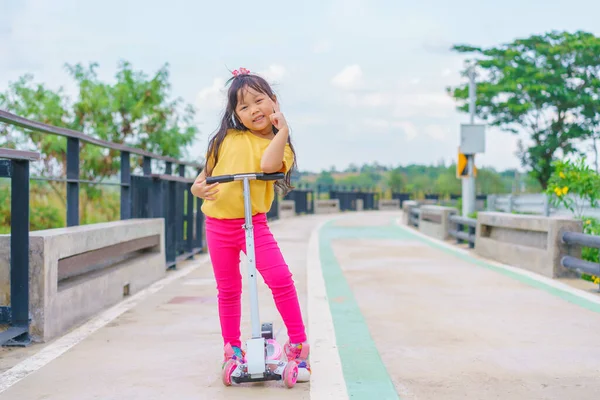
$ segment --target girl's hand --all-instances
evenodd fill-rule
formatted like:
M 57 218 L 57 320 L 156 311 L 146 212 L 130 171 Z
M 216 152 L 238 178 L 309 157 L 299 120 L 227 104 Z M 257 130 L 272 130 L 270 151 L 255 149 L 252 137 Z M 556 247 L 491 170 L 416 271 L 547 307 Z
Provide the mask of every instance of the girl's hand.
M 220 191 L 217 189 L 215 189 L 220 183 L 215 183 L 210 185 L 206 184 L 206 179 L 199 181 L 194 183 L 192 188 L 192 192 L 195 196 L 200 198 L 204 200 L 215 200 L 214 195 Z
M 288 128 L 287 122 L 283 114 L 281 113 L 278 101 L 272 101 L 273 105 L 273 109 L 275 111 L 270 116 L 271 123 L 273 124 L 278 131 L 280 131 L 283 129 Z

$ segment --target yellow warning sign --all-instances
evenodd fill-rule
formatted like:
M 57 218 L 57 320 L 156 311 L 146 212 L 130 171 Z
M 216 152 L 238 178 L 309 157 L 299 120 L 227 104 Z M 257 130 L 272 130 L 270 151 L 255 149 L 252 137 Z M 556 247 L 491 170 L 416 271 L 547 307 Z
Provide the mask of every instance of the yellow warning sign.
M 457 170 L 456 174 L 457 178 L 465 177 L 469 177 L 468 168 L 468 157 L 464 154 L 459 149 L 458 154 Z M 476 177 L 477 175 L 477 169 L 474 164 L 473 167 L 473 176 Z M 474 155 L 472 155 L 473 159 L 473 165 L 474 163 Z
M 459 148 L 458 154 L 457 171 L 456 176 L 457 174 L 457 178 L 460 178 L 467 175 L 468 160 L 465 154 L 461 153 Z

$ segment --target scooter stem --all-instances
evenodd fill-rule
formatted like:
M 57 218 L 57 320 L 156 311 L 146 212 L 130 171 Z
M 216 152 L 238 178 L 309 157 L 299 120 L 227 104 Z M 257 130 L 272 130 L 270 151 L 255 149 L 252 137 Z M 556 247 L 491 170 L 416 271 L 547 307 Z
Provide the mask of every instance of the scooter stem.
M 244 227 L 246 238 L 245 242 L 246 246 L 247 265 L 249 282 L 251 316 L 252 338 L 260 338 L 261 336 L 257 287 L 256 267 L 253 226 L 252 219 L 252 207 L 251 203 L 249 178 L 243 178 L 244 203 L 245 215 L 245 223 Z

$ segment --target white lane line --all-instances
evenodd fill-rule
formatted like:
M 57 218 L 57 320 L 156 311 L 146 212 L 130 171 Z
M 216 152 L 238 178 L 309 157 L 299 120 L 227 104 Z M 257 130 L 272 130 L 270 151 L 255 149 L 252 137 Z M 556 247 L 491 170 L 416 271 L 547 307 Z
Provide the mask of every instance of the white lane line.
M 46 365 L 63 354 L 83 340 L 118 317 L 125 312 L 134 307 L 150 295 L 159 291 L 172 282 L 185 276 L 210 261 L 208 254 L 196 255 L 197 259 L 190 265 L 174 272 L 169 272 L 168 276 L 146 288 L 136 294 L 112 307 L 103 312 L 73 331 L 58 339 L 44 348 L 34 355 L 22 361 L 10 369 L 4 372 L 0 377 L 0 394 L 18 382 Z
M 323 225 L 330 221 L 323 221 L 312 231 L 309 242 L 307 258 L 307 290 L 308 328 L 308 339 L 311 346 L 310 350 L 310 361 L 312 371 L 310 385 L 310 399 L 348 400 L 347 390 L 337 346 L 334 326 L 322 273 L 322 269 L 319 252 L 319 231 Z

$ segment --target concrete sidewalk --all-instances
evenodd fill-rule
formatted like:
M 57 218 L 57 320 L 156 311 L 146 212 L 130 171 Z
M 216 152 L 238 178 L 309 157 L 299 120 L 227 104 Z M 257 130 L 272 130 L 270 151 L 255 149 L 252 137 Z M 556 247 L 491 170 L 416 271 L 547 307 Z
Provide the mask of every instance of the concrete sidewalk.
M 410 228 L 398 226 L 393 215 L 378 213 L 371 216 L 358 216 L 331 222 L 320 231 L 322 268 L 328 284 L 328 291 L 348 392 L 357 398 L 414 399 L 512 399 L 595 399 L 600 389 L 600 348 L 596 345 L 600 336 L 600 301 L 597 297 L 555 281 L 479 259 L 453 246 L 422 236 Z
M 600 299 L 556 281 L 473 257 L 468 251 L 425 237 L 409 228 L 397 225 L 400 212 L 364 212 L 325 216 L 309 216 L 279 221 L 271 227 L 294 274 L 312 346 L 313 377 L 310 383 L 299 383 L 290 391 L 279 382 L 223 387 L 220 376 L 222 350 L 214 282 L 207 256 L 199 257 L 141 295 L 137 295 L 62 338 L 47 345 L 12 351 L 3 362 L 6 372 L 0 376 L 0 399 L 54 400 L 121 399 L 273 399 L 277 398 L 330 400 L 345 399 L 512 399 L 595 399 L 600 388 L 600 347 L 596 346 L 600 332 Z M 259 278 L 261 321 L 273 321 L 281 344 L 288 338 L 268 289 Z M 246 290 L 243 297 L 243 339 L 249 336 L 249 312 Z M 22 361 L 8 371 L 6 360 Z
M 147 294 L 132 307 L 104 326 L 93 332 L 94 326 L 79 327 L 79 337 L 56 342 L 21 351 L 39 359 L 33 361 L 24 359 L 23 363 L 36 370 L 0 394 L 0 399 L 54 400 L 119 399 L 246 399 L 250 398 L 273 399 L 284 397 L 292 399 L 309 399 L 310 383 L 298 383 L 292 390 L 285 388 L 282 382 L 274 382 L 224 387 L 221 381 L 222 344 L 216 298 L 216 289 L 208 256 L 203 254 L 171 274 L 183 274 L 155 292 Z M 331 217 L 314 216 L 286 221 L 278 221 L 272 224 L 272 230 L 294 275 L 304 315 L 306 321 L 306 258 L 308 242 L 311 233 L 318 223 Z M 287 334 L 273 301 L 270 291 L 259 277 L 260 313 L 261 321 L 272 321 L 280 343 L 287 341 Z M 242 270 L 244 278 L 242 340 L 250 336 L 250 324 L 246 275 L 242 258 Z M 54 356 L 78 339 L 82 339 L 66 352 L 37 370 L 37 365 Z M 42 347 L 48 354 L 41 357 L 39 351 Z

